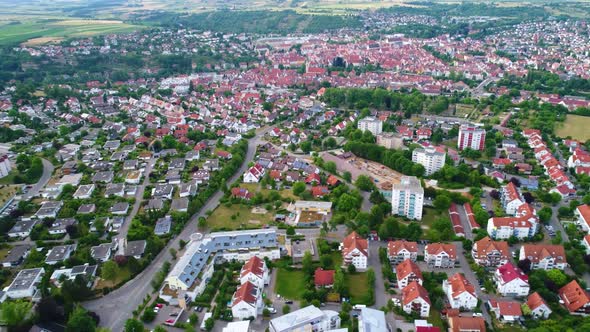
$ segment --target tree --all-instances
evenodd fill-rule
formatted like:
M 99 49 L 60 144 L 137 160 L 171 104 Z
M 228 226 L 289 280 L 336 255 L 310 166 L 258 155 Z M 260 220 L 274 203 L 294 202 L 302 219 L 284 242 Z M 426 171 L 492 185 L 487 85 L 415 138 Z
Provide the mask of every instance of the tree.
M 312 145 L 310 141 L 306 141 L 302 143 L 301 143 L 300 147 L 303 152 L 307 154 L 308 153 L 312 150 Z
M 282 310 L 283 315 L 285 315 L 289 313 L 290 311 L 290 306 L 288 304 L 284 304 L 286 305 L 283 305 Z
M 300 196 L 306 189 L 306 187 L 305 183 L 301 182 L 295 182 L 293 185 L 292 190 L 294 195 Z
M 355 185 L 359 190 L 366 191 L 371 191 L 375 187 L 373 182 L 369 176 L 365 175 L 358 175 L 356 182 L 355 180 Z
M 156 313 L 149 307 L 145 309 L 141 317 L 141 320 L 144 322 L 148 323 L 153 321 L 156 317 Z
M 106 280 L 111 280 L 109 281 L 115 280 L 119 271 L 118 264 L 113 261 L 108 261 L 104 262 L 101 269 L 101 277 Z
M 205 321 L 205 328 L 207 331 L 211 331 L 213 328 L 215 323 L 213 318 L 211 317 Z
M 144 327 L 142 322 L 138 320 L 134 319 L 128 319 L 125 324 L 125 332 L 142 332 L 144 331 Z
M 1 318 L 6 325 L 10 327 L 15 327 L 23 325 L 32 307 L 32 303 L 21 300 L 15 301 L 7 301 L 3 302 L 0 306 Z
M 542 223 L 546 223 L 549 222 L 553 214 L 553 212 L 551 208 L 547 207 L 544 207 L 538 211 L 538 215 L 540 220 Z
M 358 208 L 358 203 L 356 198 L 350 194 L 346 193 L 343 193 L 339 198 L 337 202 L 337 209 L 340 211 L 346 212 L 356 208 L 357 206 Z
M 355 273 L 356 271 L 356 266 L 353 264 L 349 264 L 347 269 L 349 273 Z
M 286 229 L 286 234 L 290 236 L 292 236 L 296 234 L 295 228 L 292 226 L 288 226 L 287 231 Z
M 342 177 L 345 181 L 350 182 L 351 182 L 351 178 L 352 176 L 350 172 L 346 171 L 344 173 L 343 171 Z
M 332 173 L 336 173 L 337 171 L 337 167 L 336 163 L 332 161 L 329 161 L 324 163 L 324 168 L 327 172 Z
M 263 317 L 270 317 L 270 313 L 271 314 L 269 309 L 268 308 L 264 308 L 262 313 Z
M 344 289 L 344 276 L 343 272 L 341 268 L 337 268 L 335 272 L 334 277 L 333 290 L 338 293 L 342 293 Z
M 320 263 L 323 269 L 329 270 L 327 269 L 332 269 L 334 263 L 331 255 L 327 254 L 320 256 Z
M 518 262 L 517 264 L 520 269 L 525 273 L 526 273 L 530 272 L 531 268 L 531 261 L 527 258 L 525 258 L 525 259 Z
M 436 197 L 433 201 L 434 206 L 437 210 L 442 211 L 449 209 L 449 208 L 451 204 L 451 200 L 447 195 L 443 194 L 440 194 L 436 196 Z
M 314 271 L 313 263 L 313 259 L 311 253 L 308 251 L 306 251 L 302 260 L 302 270 L 307 277 L 313 275 Z
M 565 285 L 568 281 L 568 276 L 564 274 L 561 270 L 557 269 L 552 269 L 547 271 L 547 278 L 555 283 L 556 286 L 560 288 Z
M 92 317 L 88 313 L 86 310 L 79 306 L 76 307 L 69 317 L 66 328 L 66 332 L 94 332 L 96 329 L 96 323 Z

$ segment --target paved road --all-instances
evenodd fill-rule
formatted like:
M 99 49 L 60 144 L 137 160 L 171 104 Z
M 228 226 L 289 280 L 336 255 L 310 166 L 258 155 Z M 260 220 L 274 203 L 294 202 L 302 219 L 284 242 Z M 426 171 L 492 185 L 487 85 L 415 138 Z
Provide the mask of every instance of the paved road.
M 118 242 L 126 238 L 130 225 L 133 219 L 138 212 L 141 205 L 143 201 L 143 196 L 146 186 L 150 184 L 150 179 L 149 175 L 151 171 L 157 160 L 158 159 L 152 157 L 147 163 L 144 172 L 144 179 L 141 185 L 138 186 L 135 197 L 135 202 L 131 212 L 119 230 L 119 232 L 116 238 Z M 119 245 L 119 255 L 124 255 L 124 246 Z
M 26 201 L 38 195 L 42 188 L 44 188 L 50 179 L 52 175 L 54 170 L 54 166 L 46 159 L 42 159 L 43 169 L 43 173 L 39 181 L 30 188 L 27 193 L 22 196 L 22 201 Z
M 457 257 L 461 267 L 463 273 L 468 281 L 475 287 L 475 291 L 476 295 L 481 301 L 480 308 L 484 319 L 491 325 L 491 317 L 485 305 L 489 300 L 489 296 L 481 290 L 481 287 L 478 287 L 478 281 L 477 277 L 474 272 L 470 267 L 465 256 L 466 255 L 470 255 L 469 251 L 466 251 L 465 255 L 463 253 L 463 244 L 460 240 L 456 242 L 452 242 L 457 246 Z
M 101 319 L 100 325 L 108 328 L 115 332 L 123 331 L 126 319 L 132 318 L 132 313 L 142 301 L 147 294 L 151 294 L 153 290 L 151 284 L 152 279 L 166 261 L 174 261 L 169 252 L 169 248 L 178 248 L 181 239 L 188 241 L 191 234 L 198 231 L 197 221 L 199 217 L 206 217 L 206 211 L 213 210 L 218 206 L 220 200 L 223 196 L 223 191 L 217 191 L 204 205 L 199 212 L 192 216 L 180 235 L 171 240 L 163 250 L 159 253 L 148 267 L 134 278 L 118 289 L 101 298 L 91 301 L 83 303 L 84 308 L 97 313 Z M 232 178 L 227 181 L 228 184 L 235 182 L 246 170 L 249 162 L 253 161 L 256 151 L 256 147 L 262 142 L 261 137 L 271 129 L 266 128 L 259 131 L 255 137 L 249 140 L 247 154 L 241 167 Z

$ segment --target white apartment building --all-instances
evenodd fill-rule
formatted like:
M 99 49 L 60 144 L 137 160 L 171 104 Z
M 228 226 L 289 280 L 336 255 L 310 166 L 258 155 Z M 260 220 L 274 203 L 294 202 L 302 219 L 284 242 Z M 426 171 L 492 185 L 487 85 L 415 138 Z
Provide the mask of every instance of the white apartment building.
M 383 122 L 377 118 L 372 116 L 368 116 L 364 118 L 360 120 L 359 120 L 357 128 L 363 131 L 369 131 L 374 135 L 372 136 L 376 136 L 382 132 L 382 130 Z
M 421 220 L 424 196 L 424 190 L 421 186 L 420 180 L 416 177 L 412 176 L 402 176 L 400 183 L 393 185 L 392 194 L 392 213 L 400 216 L 404 216 L 410 219 Z
M 436 172 L 442 168 L 445 163 L 446 153 L 439 150 L 433 147 L 426 148 L 417 148 L 413 151 L 412 156 L 412 161 L 416 163 L 421 164 L 425 169 L 425 175 L 428 176 Z
M 322 310 L 312 305 L 311 305 L 270 320 L 269 328 L 270 332 L 297 332 L 302 331 L 325 332 L 339 328 L 341 321 L 338 312 L 330 310 Z

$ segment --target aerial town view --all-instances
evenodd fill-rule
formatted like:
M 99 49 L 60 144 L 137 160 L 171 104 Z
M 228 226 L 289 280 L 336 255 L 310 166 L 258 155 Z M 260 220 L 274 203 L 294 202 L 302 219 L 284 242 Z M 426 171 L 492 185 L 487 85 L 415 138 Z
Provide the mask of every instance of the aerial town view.
M 590 1 L 472 1 L 296 0 L 55 0 L 0 0 L 0 332 L 161 332 L 165 331 L 272 332 L 590 332 Z

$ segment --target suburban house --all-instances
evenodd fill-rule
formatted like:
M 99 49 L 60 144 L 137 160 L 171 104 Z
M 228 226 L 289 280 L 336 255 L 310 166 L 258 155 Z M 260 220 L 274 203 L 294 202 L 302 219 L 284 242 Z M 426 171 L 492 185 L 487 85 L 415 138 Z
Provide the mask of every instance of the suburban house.
M 491 312 L 493 312 L 498 320 L 508 323 L 517 322 L 522 316 L 522 312 L 520 303 L 515 301 L 502 301 L 490 300 L 488 302 Z
M 335 270 L 325 270 L 319 267 L 315 270 L 314 275 L 314 281 L 315 287 L 332 287 L 334 283 L 334 280 Z
M 523 297 L 528 295 L 530 288 L 527 275 L 522 272 L 518 267 L 509 262 L 497 268 L 494 274 L 493 280 L 495 282 L 498 293 L 504 296 L 518 296 Z
M 572 280 L 571 282 L 562 287 L 559 291 L 559 297 L 565 306 L 571 314 L 586 315 L 590 314 L 590 294 L 581 287 L 576 280 Z
M 269 281 L 269 272 L 264 261 L 256 256 L 252 256 L 244 265 L 241 270 L 240 275 L 240 283 L 243 284 L 248 281 L 252 283 L 261 290 Z
M 402 307 L 404 311 L 409 314 L 415 313 L 422 317 L 429 317 L 431 302 L 427 290 L 421 285 L 417 281 L 413 281 L 404 288 L 402 290 Z
M 466 279 L 464 275 L 460 273 L 455 274 L 443 282 L 443 290 L 446 294 L 452 308 L 457 309 L 464 309 L 471 310 L 477 306 L 478 300 L 474 286 Z
M 91 254 L 92 258 L 99 262 L 105 262 L 109 260 L 111 256 L 112 247 L 112 243 L 104 243 L 97 246 L 95 246 L 91 247 Z
M 312 305 L 308 306 L 270 320 L 269 327 L 269 332 L 289 332 L 312 331 L 336 331 L 340 326 L 341 320 L 338 312 L 331 310 L 322 310 Z
M 256 318 L 258 314 L 261 314 L 263 309 L 262 292 L 257 286 L 250 282 L 247 281 L 238 287 L 233 296 L 231 301 L 231 305 L 233 317 L 242 320 L 252 317 Z
M 367 262 L 369 254 L 368 241 L 360 236 L 354 231 L 348 235 L 340 245 L 340 249 L 342 253 L 343 259 L 343 263 L 346 267 L 351 264 L 354 265 L 357 270 L 365 270 L 367 267 Z
M 574 212 L 577 218 L 577 222 L 578 226 L 582 228 L 582 230 L 589 233 L 590 235 L 590 206 L 586 204 L 577 207 Z
M 413 242 L 402 240 L 397 240 L 395 241 L 389 241 L 387 248 L 388 258 L 392 265 L 396 265 L 404 261 L 404 260 L 409 259 L 415 262 L 417 258 L 418 253 L 417 242 Z
M 418 282 L 421 286 L 423 283 L 423 277 L 421 271 L 416 263 L 409 259 L 407 259 L 395 267 L 395 271 L 397 279 L 397 285 L 399 289 L 403 289 L 405 287 L 410 283 L 414 281 Z
M 517 208 L 515 216 L 503 217 L 493 217 L 488 220 L 487 231 L 491 238 L 496 239 L 507 239 L 513 236 L 519 239 L 532 238 L 538 230 L 538 218 L 535 209 L 530 204 L 526 203 Z
M 7 297 L 14 299 L 33 297 L 37 290 L 37 285 L 40 283 L 45 271 L 43 268 L 34 268 L 30 269 L 26 269 L 19 271 L 17 275 L 11 283 L 5 290 Z
M 472 253 L 473 260 L 479 265 L 484 266 L 496 267 L 507 263 L 510 258 L 510 253 L 508 243 L 505 241 L 494 241 L 488 235 L 473 244 Z
M 517 210 L 521 205 L 526 204 L 520 193 L 518 189 L 513 182 L 509 182 L 507 185 L 502 188 L 501 197 L 501 202 L 504 209 L 507 214 L 511 215 L 515 215 Z
M 260 165 L 260 164 L 257 163 L 251 167 L 247 170 L 243 176 L 243 182 L 246 183 L 257 183 L 264 177 L 266 173 L 265 168 Z
M 20 265 L 29 254 L 31 249 L 31 245 L 17 245 L 10 249 L 10 250 L 2 262 L 2 266 L 7 268 L 16 266 Z
M 544 318 L 544 319 L 548 318 L 552 311 L 541 296 L 536 292 L 529 295 L 527 299 L 526 304 L 531 311 L 533 316 L 537 318 Z
M 457 250 L 455 244 L 434 243 L 430 243 L 425 247 L 424 256 L 424 260 L 429 266 L 439 268 L 450 268 L 455 266 Z
M 46 258 L 45 263 L 50 265 L 54 265 L 60 262 L 69 258 L 76 248 L 76 243 L 71 245 L 62 245 L 53 247 L 48 253 Z
M 485 320 L 481 317 L 470 317 L 452 316 L 448 318 L 449 328 L 448 332 L 486 332 L 486 327 Z
M 557 269 L 564 270 L 567 265 L 564 247 L 561 245 L 533 244 L 523 244 L 520 250 L 519 259 L 521 261 L 527 259 L 531 261 L 531 269 L 544 269 L 542 270 Z

